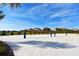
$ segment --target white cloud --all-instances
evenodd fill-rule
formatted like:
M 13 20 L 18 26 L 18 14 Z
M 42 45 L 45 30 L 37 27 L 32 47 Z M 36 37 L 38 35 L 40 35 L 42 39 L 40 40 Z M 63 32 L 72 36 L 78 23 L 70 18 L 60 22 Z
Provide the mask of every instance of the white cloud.
M 65 17 L 68 18 L 66 16 L 70 17 L 75 15 L 79 14 L 79 12 L 77 12 L 77 9 L 68 9 L 66 10 L 64 9 L 60 11 L 50 15 L 48 19 L 48 21 L 54 19 L 52 18 L 63 17 L 61 19 Z
M 14 14 L 10 15 L 10 17 L 17 18 L 17 19 L 22 17 L 23 18 L 29 19 L 38 20 L 38 18 L 31 15 L 25 14 Z
M 27 11 L 27 14 L 33 14 L 38 12 L 38 13 L 42 12 L 43 8 L 44 10 L 47 5 L 48 7 L 48 4 L 40 4 L 42 5 L 38 5 L 31 8 Z
M 61 11 L 57 13 L 51 15 L 49 18 L 60 17 L 62 17 L 68 14 L 71 10 L 65 10 L 67 11 L 63 10 L 65 11 Z
M 57 4 L 56 3 L 51 3 L 51 4 L 44 3 L 45 4 L 37 5 L 37 6 L 35 6 L 29 9 L 27 12 L 28 15 L 33 16 L 33 17 L 38 18 L 38 19 L 42 17 L 48 17 L 49 16 L 49 19 L 53 18 L 53 17 L 62 17 L 67 15 L 70 13 L 74 10 L 70 9 L 69 7 L 71 7 L 72 4 L 68 4 L 67 2 L 65 5 L 63 2 L 62 4 L 58 3 Z M 49 10 L 49 9 L 52 9 L 52 10 Z M 53 9 L 56 9 L 56 10 L 53 10 Z M 60 9 L 57 11 L 57 9 Z M 57 12 L 56 11 L 57 11 Z M 39 17 L 40 16 L 40 17 Z

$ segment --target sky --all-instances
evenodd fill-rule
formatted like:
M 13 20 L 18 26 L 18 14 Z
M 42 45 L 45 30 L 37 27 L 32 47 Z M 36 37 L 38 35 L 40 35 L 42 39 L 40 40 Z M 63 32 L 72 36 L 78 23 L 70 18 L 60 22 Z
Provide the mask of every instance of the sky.
M 11 7 L 9 6 L 8 5 L 0 8 L 0 10 L 2 10 L 4 12 L 5 16 L 0 22 L 0 30 L 20 30 L 32 28 L 45 28 L 43 27 L 57 28 L 57 27 L 60 28 L 72 28 L 79 29 L 79 5 L 78 3 L 74 4 L 76 3 L 25 3 L 20 5 L 22 6 L 16 9 L 16 8 L 11 9 L 13 8 L 9 8 Z

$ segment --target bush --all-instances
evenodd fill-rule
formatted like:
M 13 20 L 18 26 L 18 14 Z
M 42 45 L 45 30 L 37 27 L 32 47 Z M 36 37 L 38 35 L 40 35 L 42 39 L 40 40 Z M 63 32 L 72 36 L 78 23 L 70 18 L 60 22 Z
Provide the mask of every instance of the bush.
M 6 35 L 6 31 L 2 31 L 2 34 L 0 35 Z
M 11 35 L 14 35 L 14 32 L 11 32 Z
M 14 56 L 14 55 L 13 51 L 9 45 L 1 41 L 0 42 L 0 56 Z
M 18 31 L 18 35 L 21 35 L 20 31 L 19 33 Z

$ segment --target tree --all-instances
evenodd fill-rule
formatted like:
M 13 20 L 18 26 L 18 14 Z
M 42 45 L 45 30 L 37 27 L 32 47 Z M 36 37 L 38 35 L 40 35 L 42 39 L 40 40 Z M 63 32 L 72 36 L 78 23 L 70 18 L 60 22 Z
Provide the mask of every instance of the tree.
M 3 11 L 0 11 L 0 20 L 2 20 L 3 19 L 5 15 L 4 15 Z
M 2 31 L 2 34 L 0 35 L 6 35 L 6 31 Z
M 7 5 L 11 7 L 12 8 L 17 8 L 21 6 L 20 3 L 1 3 L 0 5 L 0 9 L 1 8 Z
M 14 35 L 14 32 L 12 30 L 11 35 Z
M 43 33 L 46 34 L 50 33 L 51 29 L 46 27 L 44 28 L 43 29 Z
M 8 3 L 10 4 L 6 3 L 2 3 L 0 4 L 0 8 L 1 8 L 7 5 L 8 5 L 12 8 L 17 8 L 21 6 L 19 3 Z M 3 19 L 5 15 L 3 11 L 1 9 L 0 12 L 0 20 L 2 20 Z
M 18 33 L 19 36 L 21 34 L 19 30 Z
M 51 31 L 51 29 L 46 27 L 42 29 L 45 31 Z

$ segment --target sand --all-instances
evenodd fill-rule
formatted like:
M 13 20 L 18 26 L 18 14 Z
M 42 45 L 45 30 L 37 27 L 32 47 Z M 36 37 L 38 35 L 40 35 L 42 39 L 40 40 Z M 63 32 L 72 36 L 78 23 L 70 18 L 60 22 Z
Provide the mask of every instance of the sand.
M 7 36 L 0 36 L 0 40 L 3 41 L 4 41 L 11 46 L 14 52 L 15 56 L 79 56 L 79 51 L 78 53 L 79 49 L 79 34 L 68 34 L 67 36 L 64 34 L 57 34 L 57 35 L 55 38 L 54 36 L 50 37 L 50 34 L 46 34 L 44 35 L 27 35 L 27 38 L 25 39 L 24 40 L 23 35 L 19 35 Z

